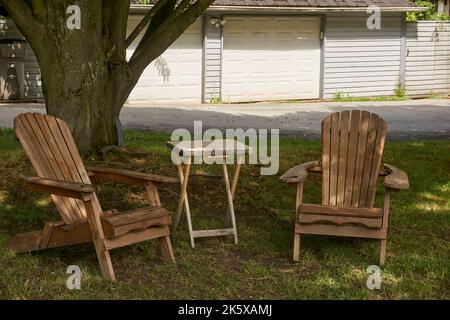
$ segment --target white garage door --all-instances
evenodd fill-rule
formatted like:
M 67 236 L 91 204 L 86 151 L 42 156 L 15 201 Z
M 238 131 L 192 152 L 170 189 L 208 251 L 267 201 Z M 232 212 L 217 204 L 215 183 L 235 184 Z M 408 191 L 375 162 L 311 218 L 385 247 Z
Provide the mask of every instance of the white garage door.
M 312 99 L 319 98 L 320 74 L 320 17 L 237 17 L 227 16 L 224 28 L 223 79 L 222 98 L 226 101 L 236 102 L 287 99 Z
M 198 19 L 194 24 L 187 29 L 183 35 L 179 38 L 158 58 L 153 61 L 145 70 L 136 86 L 129 97 L 129 101 L 148 100 L 155 103 L 201 103 L 202 65 L 202 34 L 201 19 Z M 128 33 L 137 25 L 141 18 L 131 16 L 129 22 Z M 127 51 L 128 58 L 131 56 L 140 39 L 139 37 L 130 47 Z

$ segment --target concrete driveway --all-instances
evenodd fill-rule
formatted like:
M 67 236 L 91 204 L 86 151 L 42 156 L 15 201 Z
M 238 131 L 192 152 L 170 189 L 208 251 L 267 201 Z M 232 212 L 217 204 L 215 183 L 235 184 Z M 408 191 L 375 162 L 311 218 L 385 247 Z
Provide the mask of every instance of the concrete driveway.
M 153 105 L 149 103 L 138 103 L 128 104 L 122 109 L 121 120 L 125 128 L 159 131 L 170 131 L 179 128 L 193 129 L 194 121 L 202 121 L 203 129 L 214 128 L 222 129 L 231 128 L 255 128 L 280 129 L 280 133 L 313 138 L 318 138 L 320 134 L 320 122 L 327 115 L 335 111 L 347 109 L 360 109 L 375 112 L 386 120 L 389 125 L 389 139 L 450 139 L 450 99 L 416 100 L 389 102 L 353 102 L 349 103 L 333 102 L 293 103 L 263 103 L 212 105 Z M 41 104 L 2 104 L 0 108 L 0 127 L 11 127 L 13 118 L 22 112 L 31 111 L 43 112 L 45 107 Z

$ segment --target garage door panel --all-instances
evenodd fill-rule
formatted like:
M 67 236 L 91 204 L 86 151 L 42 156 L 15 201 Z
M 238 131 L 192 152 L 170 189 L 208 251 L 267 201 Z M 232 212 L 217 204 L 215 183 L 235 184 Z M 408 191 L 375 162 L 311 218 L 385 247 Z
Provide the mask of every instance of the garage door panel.
M 233 102 L 259 100 L 309 98 L 319 98 L 320 58 L 320 42 L 319 38 L 320 26 L 320 17 L 226 17 L 227 22 L 224 27 L 223 83 L 222 96 L 224 100 Z
M 197 103 L 201 102 L 202 66 L 202 28 L 201 19 L 199 19 L 184 32 L 161 56 L 156 59 L 145 69 L 133 91 L 130 95 L 129 100 L 149 100 L 155 103 Z M 132 16 L 129 21 L 128 33 L 138 24 L 141 18 Z M 131 57 L 142 35 L 140 35 L 127 52 L 127 58 Z

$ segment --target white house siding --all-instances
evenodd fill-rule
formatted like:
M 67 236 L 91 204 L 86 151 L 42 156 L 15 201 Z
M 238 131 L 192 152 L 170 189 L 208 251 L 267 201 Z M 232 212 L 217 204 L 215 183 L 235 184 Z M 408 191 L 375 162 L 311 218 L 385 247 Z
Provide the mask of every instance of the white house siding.
M 204 72 L 204 88 L 203 90 L 204 94 L 203 98 L 204 102 L 210 102 L 213 100 L 221 98 L 221 70 L 222 48 L 222 27 L 220 26 L 216 27 L 210 23 L 211 16 L 205 16 L 204 25 Z M 214 18 L 220 18 L 219 16 Z
M 401 25 L 402 17 L 400 13 L 381 13 L 381 30 L 369 30 L 366 25 L 368 14 L 364 13 L 352 13 L 329 14 L 326 19 L 324 53 L 323 98 L 331 98 L 337 93 L 353 96 L 369 96 L 392 95 L 399 84 L 400 78 Z
M 202 46 L 203 42 L 202 37 L 202 19 L 198 19 L 159 57 L 154 60 L 144 71 L 129 97 L 129 101 L 149 101 L 155 103 L 201 103 L 202 97 Z M 130 33 L 143 17 L 131 15 L 129 19 L 128 28 L 128 33 Z M 127 58 L 131 57 L 137 45 L 143 34 L 143 32 L 132 44 L 127 50 Z
M 450 91 L 450 22 L 443 22 L 421 21 L 407 24 L 407 38 L 405 84 L 406 94 L 412 96 L 439 94 L 449 95 Z
M 25 99 L 30 99 L 34 100 L 39 99 L 43 99 L 43 96 L 41 84 L 41 74 L 39 66 L 37 60 L 33 51 L 29 44 L 27 46 L 27 56 L 25 60 L 25 67 L 24 65 L 25 73 Z M 24 38 L 23 36 L 11 19 L 0 19 L 0 38 Z
M 325 18 L 323 64 L 323 91 L 322 98 L 331 98 L 338 92 L 352 96 L 392 95 L 399 84 L 402 64 L 400 60 L 401 51 L 402 13 L 381 13 L 381 30 L 370 30 L 366 28 L 367 13 L 328 13 Z M 168 98 L 171 102 L 185 100 L 197 102 L 223 98 L 222 85 L 223 46 L 222 27 L 217 28 L 209 23 L 211 16 L 205 16 L 202 35 L 200 20 L 192 29 L 196 32 L 188 32 L 188 36 L 181 39 L 178 44 L 189 47 L 188 42 L 195 43 L 196 52 L 188 71 L 183 77 L 189 76 L 191 81 L 195 75 L 195 91 L 186 86 L 190 81 L 180 80 L 179 86 L 171 86 L 164 82 L 162 90 L 149 90 L 154 83 L 154 73 L 148 80 L 145 74 L 137 89 L 138 95 L 129 98 L 159 101 Z M 406 31 L 405 65 L 405 86 L 407 95 L 412 96 L 439 94 L 450 94 L 450 22 L 440 22 L 422 21 L 414 23 L 407 23 Z M 43 99 L 41 84 L 41 75 L 36 58 L 30 46 L 28 46 L 25 68 L 25 99 Z M 0 19 L 0 38 L 24 38 L 11 19 Z M 194 91 L 195 97 L 170 97 L 180 87 L 190 94 Z M 161 97 L 153 97 L 149 91 L 161 93 Z M 173 50 L 169 50 L 172 56 Z

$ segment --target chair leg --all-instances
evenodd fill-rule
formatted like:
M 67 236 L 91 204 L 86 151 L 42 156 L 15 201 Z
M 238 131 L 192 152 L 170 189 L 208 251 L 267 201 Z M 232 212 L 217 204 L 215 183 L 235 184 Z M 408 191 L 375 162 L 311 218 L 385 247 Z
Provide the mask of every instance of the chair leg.
M 170 236 L 165 236 L 160 238 L 159 239 L 160 247 L 163 260 L 168 263 L 175 263 L 175 259 L 171 243 Z
M 104 248 L 104 244 L 100 241 L 95 241 L 94 244 L 96 251 L 101 271 L 103 277 L 107 280 L 114 281 L 116 280 L 111 260 L 109 251 L 105 249 Z
M 92 238 L 99 262 L 100 267 L 102 274 L 104 278 L 111 281 L 115 281 L 115 277 L 109 252 L 106 248 L 105 243 L 105 238 L 100 218 L 101 213 L 101 209 L 98 203 L 95 193 L 90 195 L 89 199 L 84 201 L 84 203 L 86 210 L 89 227 L 91 232 Z
M 388 240 L 384 239 L 380 241 L 380 262 L 379 260 L 380 266 L 383 266 L 385 264 L 385 260 L 386 250 L 387 241 Z
M 293 260 L 294 262 L 298 262 L 299 261 L 300 251 L 300 235 L 299 233 L 295 233 L 294 240 L 293 256 Z

